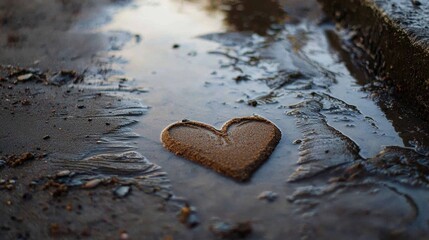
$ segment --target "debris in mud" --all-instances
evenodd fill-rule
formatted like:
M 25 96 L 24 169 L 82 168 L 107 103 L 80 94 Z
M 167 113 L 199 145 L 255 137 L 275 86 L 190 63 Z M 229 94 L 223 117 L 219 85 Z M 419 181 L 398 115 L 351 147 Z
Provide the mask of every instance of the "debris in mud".
M 43 72 L 42 70 L 33 68 L 22 68 L 11 66 L 2 66 L 2 68 L 5 68 L 9 73 L 7 77 L 10 79 L 15 80 L 16 83 L 19 82 L 35 81 L 40 82 L 47 84 L 59 86 L 69 83 L 78 83 L 82 81 L 84 77 L 82 74 L 78 74 L 77 72 L 68 70 L 62 70 L 58 72 L 53 73 L 47 72 Z
M 214 223 L 210 225 L 210 231 L 217 236 L 222 238 L 229 239 L 244 238 L 251 234 L 253 230 L 251 222 L 248 221 L 244 222 L 232 223 L 220 220 L 215 220 L 215 222 Z
M 252 80 L 250 79 L 252 78 L 248 75 L 239 75 L 233 78 L 237 83 L 244 81 Z
M 195 207 L 189 206 L 190 205 L 186 203 L 180 210 L 178 214 L 179 221 L 187 226 L 187 227 L 192 228 L 193 228 L 199 225 L 200 221 L 197 215 L 197 213 Z
M 15 188 L 16 180 L 14 179 L 0 179 L 0 190 L 13 190 Z
M 119 198 L 123 198 L 130 194 L 131 192 L 131 186 L 120 186 L 116 188 L 113 191 L 114 196 L 118 197 Z
M 31 104 L 31 103 L 28 99 L 25 99 L 21 100 L 21 105 L 26 106 L 32 105 Z
M 267 200 L 265 201 L 271 202 L 275 201 L 278 197 L 278 194 L 274 192 L 270 191 L 264 191 L 258 195 L 258 199 L 263 200 Z
M 64 184 L 59 183 L 52 180 L 50 180 L 44 184 L 42 188 L 44 190 L 50 190 L 50 194 L 54 197 L 58 197 L 66 195 L 68 192 L 69 188 Z
M 16 155 L 9 156 L 5 161 L 7 165 L 11 167 L 15 167 L 23 164 L 28 161 L 35 159 L 35 158 L 34 154 L 30 153 L 29 151 L 18 156 Z
M 83 75 L 78 74 L 74 71 L 69 71 L 63 70 L 61 71 L 56 73 L 50 78 L 48 82 L 53 85 L 63 85 L 67 83 L 77 83 L 82 81 L 83 79 Z
M 268 92 L 270 93 L 260 96 L 259 96 L 253 99 L 248 100 L 247 103 L 249 105 L 255 107 L 258 105 L 269 104 L 275 104 L 279 102 L 276 99 L 282 95 L 276 92 Z
M 258 104 L 259 103 L 255 100 L 248 100 L 247 104 L 251 106 L 256 107 Z

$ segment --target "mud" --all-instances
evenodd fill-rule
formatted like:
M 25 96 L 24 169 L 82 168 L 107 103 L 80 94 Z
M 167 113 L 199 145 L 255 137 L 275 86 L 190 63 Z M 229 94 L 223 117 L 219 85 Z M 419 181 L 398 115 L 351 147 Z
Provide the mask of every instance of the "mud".
M 3 161 L 0 175 L 2 192 L 1 201 L 4 205 L 0 221 L 2 236 L 6 239 L 31 239 L 54 238 L 71 239 L 86 237 L 98 239 L 123 237 L 123 233 L 134 234 L 123 220 L 125 209 L 132 208 L 132 204 L 123 205 L 118 198 L 126 198 L 131 202 L 148 205 L 144 210 L 132 211 L 136 215 L 156 215 L 165 226 L 143 223 L 154 238 L 161 238 L 172 232 L 161 230 L 170 223 L 176 228 L 183 228 L 174 215 L 187 202 L 184 198 L 176 202 L 166 173 L 137 152 L 132 140 L 139 136 L 129 128 L 137 123 L 136 117 L 144 115 L 149 108 L 130 95 L 125 94 L 143 92 L 137 87 L 128 87 L 128 79 L 118 77 L 106 79 L 114 73 L 119 73 L 111 66 L 114 62 L 121 63 L 111 55 L 131 40 L 131 34 L 123 32 L 101 33 L 89 33 L 86 17 L 93 19 L 97 13 L 106 18 L 110 8 L 126 7 L 125 2 L 91 2 L 67 3 L 60 1 L 35 2 L 25 4 L 14 1 L 6 1 L 1 4 L 0 9 L 2 36 L 8 40 L 1 44 L 2 52 L 0 74 L 1 109 L 0 151 Z M 101 79 L 108 82 L 96 89 L 90 86 Z M 103 19 L 99 24 L 106 24 L 109 19 Z M 109 89 L 122 92 L 121 96 Z
M 53 0 L 19 5 L 9 2 L 2 7 L 10 12 L 2 29 L 18 29 L 23 38 L 10 36 L 11 44 L 4 44 L 4 64 L 21 65 L 20 69 L 32 70 L 14 77 L 5 74 L 1 82 L 2 107 L 7 107 L 0 117 L 7 126 L 0 130 L 2 156 L 18 156 L 29 151 L 37 157 L 13 168 L 0 161 L 1 217 L 0 230 L 5 238 L 84 238 L 211 239 L 243 237 L 247 239 L 334 239 L 425 239 L 429 231 L 426 181 L 428 128 L 409 108 L 401 106 L 394 98 L 384 101 L 381 96 L 386 90 L 381 81 L 371 82 L 371 65 L 363 66 L 347 31 L 340 31 L 325 17 L 316 1 L 282 1 L 278 2 L 240 1 L 215 2 L 211 1 L 85 1 L 65 3 Z M 165 126 L 182 119 L 197 119 L 219 129 L 226 119 L 254 114 L 268 118 L 284 133 L 272 156 L 244 183 L 239 183 L 173 154 L 162 147 L 159 136 Z M 292 183 L 286 181 L 301 165 L 311 170 Z M 61 86 L 37 79 L 50 79 L 55 75 Z M 70 72 L 85 76 L 75 84 Z M 30 34 L 34 29 L 43 38 Z M 76 58 L 72 51 L 83 52 Z M 291 109 L 296 115 L 286 115 Z
M 371 75 L 378 76 L 375 80 L 385 85 L 386 92 L 398 99 L 408 108 L 412 107 L 420 118 L 428 120 L 429 106 L 427 100 L 428 79 L 427 64 L 429 54 L 428 45 L 428 33 L 425 22 L 429 13 L 427 9 L 427 3 L 415 4 L 411 1 L 325 1 L 321 0 L 325 11 L 333 18 L 350 31 L 350 37 L 355 47 L 350 49 Z

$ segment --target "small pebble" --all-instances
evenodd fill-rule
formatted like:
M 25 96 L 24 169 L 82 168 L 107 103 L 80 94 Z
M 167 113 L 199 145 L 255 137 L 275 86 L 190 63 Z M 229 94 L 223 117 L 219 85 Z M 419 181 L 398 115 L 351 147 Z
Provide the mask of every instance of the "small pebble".
M 56 175 L 56 177 L 63 177 L 68 176 L 72 173 L 71 172 L 70 170 L 61 170 L 63 171 L 59 171 Z
M 32 73 L 28 73 L 28 74 L 21 75 L 17 77 L 17 80 L 20 81 L 25 81 L 30 79 L 34 76 L 33 75 Z
M 113 192 L 116 197 L 122 198 L 127 196 L 131 191 L 131 187 L 129 186 L 120 186 L 116 188 Z
M 129 236 L 127 232 L 125 231 L 121 231 L 120 236 L 120 240 L 128 240 L 129 238 Z
M 42 138 L 45 140 L 50 139 L 50 136 L 48 135 L 46 135 Z
M 98 186 L 102 181 L 101 179 L 93 179 L 87 182 L 83 185 L 83 188 L 88 189 L 94 188 Z
M 298 145 L 296 144 L 301 144 L 302 142 L 302 140 L 300 139 L 296 139 L 298 140 L 294 140 L 293 143 L 293 144 Z

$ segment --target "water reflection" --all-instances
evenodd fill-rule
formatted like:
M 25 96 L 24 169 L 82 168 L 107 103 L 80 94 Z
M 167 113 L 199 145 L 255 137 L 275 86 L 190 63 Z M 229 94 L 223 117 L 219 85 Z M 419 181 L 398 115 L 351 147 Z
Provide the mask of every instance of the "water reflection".
M 229 31 L 251 31 L 262 35 L 266 35 L 268 30 L 275 24 L 280 24 L 287 20 L 288 18 L 287 14 L 277 0 L 269 0 L 265 1 L 255 0 L 208 0 L 204 5 L 204 9 L 210 14 L 216 12 L 222 12 L 225 16 L 223 21 Z M 188 2 L 196 2 L 196 0 L 188 0 Z
M 252 31 L 262 35 L 265 35 L 270 27 L 271 26 L 276 23 L 281 23 L 285 19 L 286 15 L 285 11 L 281 7 L 277 1 L 273 0 L 262 1 L 256 0 L 231 0 L 224 3 L 222 11 L 224 11 L 226 16 L 224 21 L 232 30 L 239 31 Z

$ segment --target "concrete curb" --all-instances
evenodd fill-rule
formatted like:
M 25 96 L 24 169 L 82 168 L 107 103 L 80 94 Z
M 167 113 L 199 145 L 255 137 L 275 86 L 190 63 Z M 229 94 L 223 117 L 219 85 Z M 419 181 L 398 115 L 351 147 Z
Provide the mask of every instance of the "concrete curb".
M 409 106 L 415 107 L 416 112 L 424 119 L 429 121 L 429 2 L 419 2 L 415 0 L 318 0 L 323 6 L 326 13 L 343 26 L 356 32 L 357 37 L 353 40 L 364 48 L 370 58 L 371 66 L 379 80 L 394 88 L 395 95 L 402 102 Z

